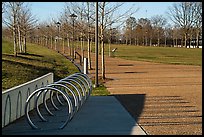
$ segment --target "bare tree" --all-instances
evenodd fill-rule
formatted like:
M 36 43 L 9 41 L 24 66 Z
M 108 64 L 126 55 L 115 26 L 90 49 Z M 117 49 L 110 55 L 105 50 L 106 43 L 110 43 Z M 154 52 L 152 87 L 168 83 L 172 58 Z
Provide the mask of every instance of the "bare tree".
M 20 26 L 22 34 L 22 39 L 23 43 L 21 45 L 22 53 L 26 53 L 27 52 L 26 49 L 27 36 L 28 32 L 32 30 L 32 28 L 33 30 L 37 21 L 38 20 L 34 17 L 36 16 L 33 16 L 29 7 L 29 5 L 25 5 L 24 8 L 23 6 L 19 16 L 20 20 Z
M 100 33 L 99 35 L 101 43 L 101 47 L 102 67 L 102 78 L 105 79 L 105 68 L 104 49 L 104 41 L 105 35 L 104 37 L 105 31 L 111 24 L 114 24 L 112 22 L 118 23 L 120 25 L 124 23 L 124 20 L 122 20 L 131 16 L 131 14 L 135 13 L 136 12 L 131 10 L 133 9 L 129 9 L 123 13 L 117 14 L 119 13 L 115 13 L 120 10 L 118 9 L 125 3 L 118 3 L 120 2 L 115 3 L 103 2 L 99 2 L 99 19 Z M 88 54 L 89 58 L 90 58 L 90 30 L 92 23 L 94 23 L 95 19 L 94 18 L 95 13 L 94 9 L 95 5 L 92 3 L 66 3 L 66 14 L 76 13 L 78 16 L 82 18 L 81 20 L 79 19 L 77 20 L 78 24 L 77 22 L 78 33 L 81 32 L 88 35 L 85 35 L 88 41 Z M 89 63 L 92 61 L 89 59 Z M 90 64 L 89 65 L 89 68 L 91 68 Z M 136 11 L 139 9 L 135 9 Z
M 14 56 L 17 56 L 18 50 L 19 48 L 19 52 L 22 53 L 26 53 L 26 36 L 28 31 L 30 30 L 37 20 L 35 20 L 30 11 L 29 6 L 22 2 L 6 2 L 5 4 L 7 5 L 5 11 L 5 16 L 3 20 L 3 23 L 7 25 L 11 30 L 13 33 L 14 52 Z
M 102 79 L 105 79 L 105 64 L 104 47 L 104 35 L 105 29 L 114 23 L 119 23 L 119 25 L 121 25 L 126 21 L 122 19 L 128 18 L 139 9 L 137 8 L 136 7 L 134 11 L 132 11 L 132 8 L 129 9 L 123 13 L 121 13 L 119 12 L 120 8 L 124 3 L 120 3 L 118 2 L 114 3 L 104 2 L 100 2 L 99 5 L 99 19 L 100 33 L 99 37 L 100 37 L 101 44 L 101 48 L 102 70 Z
M 2 14 L 5 12 L 6 4 L 5 2 L 2 2 Z
M 91 34 L 91 24 L 93 23 L 93 19 L 92 18 L 94 17 L 92 17 L 94 14 L 95 13 L 90 11 L 93 11 L 94 5 L 91 3 L 87 2 L 86 4 L 88 5 L 86 5 L 87 9 L 85 11 L 85 16 L 87 20 L 88 30 L 88 38 L 87 36 L 88 44 L 88 68 L 91 69 L 92 69 L 91 64 L 91 42 L 90 44 L 91 38 L 90 39 L 91 35 L 90 37 Z
M 126 21 L 126 33 L 125 31 L 126 37 L 126 44 L 128 44 L 128 38 L 130 42 L 130 46 L 132 44 L 133 34 L 133 30 L 136 26 L 136 18 L 134 17 L 129 17 Z
M 142 35 L 140 36 L 143 40 L 142 41 L 143 45 L 146 45 L 147 47 L 148 37 L 151 39 L 151 23 L 149 19 L 145 18 L 141 18 L 139 19 L 137 24 L 140 26 L 141 26 L 142 30 L 141 31 L 143 32 L 139 35 Z
M 65 6 L 65 14 L 67 14 L 67 17 L 70 18 L 69 15 L 72 13 L 76 14 L 79 18 L 77 21 L 77 32 L 80 33 L 81 47 L 81 51 L 82 59 L 84 56 L 84 43 L 85 39 L 87 39 L 88 47 L 88 68 L 91 69 L 91 49 L 90 45 L 91 37 L 91 27 L 94 22 L 94 17 L 93 19 L 94 13 L 94 4 L 91 2 L 80 2 L 82 3 L 67 2 Z
M 198 49 L 199 45 L 199 37 L 201 36 L 202 32 L 202 2 L 196 2 L 194 5 L 195 17 L 194 15 L 195 19 L 195 20 L 194 24 L 196 25 L 194 25 L 196 29 L 196 46 Z
M 196 22 L 197 18 L 194 17 L 197 17 L 197 13 L 194 6 L 197 3 L 195 2 L 181 2 L 179 3 L 174 3 L 172 7 L 169 8 L 169 12 L 168 13 L 171 20 L 176 24 L 183 29 L 184 39 L 184 46 L 187 47 L 187 41 L 188 37 L 187 37 L 189 32 L 192 25 Z
M 18 18 L 17 20 L 20 8 L 19 10 L 18 6 L 19 8 L 19 3 L 17 2 L 9 2 L 5 3 L 7 6 L 5 10 L 4 16 L 5 15 L 3 19 L 3 23 L 8 27 L 9 27 L 13 34 L 13 38 L 14 52 L 14 56 L 17 56 L 18 51 L 17 50 L 18 42 L 17 44 L 18 37 L 17 39 L 18 33 L 17 35 L 18 26 L 17 28 L 18 24 Z
M 167 23 L 166 18 L 165 18 L 161 15 L 155 15 L 157 16 L 153 16 L 151 19 L 152 25 L 155 26 L 153 27 L 157 29 L 157 37 L 158 41 L 157 39 L 157 45 L 160 46 L 160 39 L 163 28 L 166 23 Z

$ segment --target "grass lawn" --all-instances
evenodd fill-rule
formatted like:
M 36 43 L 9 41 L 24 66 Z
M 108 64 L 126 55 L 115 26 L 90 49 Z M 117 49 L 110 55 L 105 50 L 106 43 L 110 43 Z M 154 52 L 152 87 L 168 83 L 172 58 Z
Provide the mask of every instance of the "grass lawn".
M 34 44 L 28 44 L 27 47 L 27 54 L 20 54 L 16 57 L 13 56 L 13 44 L 5 40 L 2 40 L 2 91 L 13 87 L 24 83 L 29 81 L 46 74 L 50 72 L 54 72 L 54 81 L 56 81 L 69 75 L 75 73 L 80 71 L 68 60 L 63 56 L 52 50 L 45 47 Z M 91 96 L 92 95 L 94 96 L 99 95 L 107 95 L 111 94 L 109 93 L 104 85 L 100 85 L 99 87 L 95 88 L 93 88 Z
M 147 61 L 154 62 L 170 64 L 193 65 L 200 66 L 202 66 L 202 49 L 194 48 L 195 49 L 184 48 L 180 48 L 162 47 L 152 47 L 136 46 L 118 45 L 112 45 L 112 47 L 116 47 L 118 48 L 115 53 L 115 57 L 118 57 L 131 60 Z
M 48 49 L 44 47 L 33 44 L 28 44 L 27 47 L 27 54 L 20 54 L 16 57 L 13 56 L 13 44 L 7 41 L 3 40 L 2 43 L 2 88 L 3 90 L 8 89 L 10 88 L 34 79 L 50 72 L 54 72 L 54 81 L 56 81 L 69 75 L 76 72 L 80 71 L 69 61 L 66 58 L 52 50 Z
M 185 65 L 189 65 L 202 66 L 202 49 L 198 48 L 183 48 L 163 47 L 156 47 L 144 46 L 140 46 L 121 44 L 111 44 L 111 50 L 115 48 L 117 48 L 116 52 L 114 54 L 115 57 L 122 58 L 130 60 L 144 61 L 161 63 L 170 64 Z M 109 44 L 107 43 L 105 43 L 105 55 L 109 55 Z M 94 41 L 91 45 L 92 51 L 95 52 L 95 44 Z M 85 41 L 84 48 L 86 51 L 87 49 L 87 44 Z M 99 48 L 100 48 L 100 44 L 99 43 Z M 99 50 L 100 53 L 100 49 Z

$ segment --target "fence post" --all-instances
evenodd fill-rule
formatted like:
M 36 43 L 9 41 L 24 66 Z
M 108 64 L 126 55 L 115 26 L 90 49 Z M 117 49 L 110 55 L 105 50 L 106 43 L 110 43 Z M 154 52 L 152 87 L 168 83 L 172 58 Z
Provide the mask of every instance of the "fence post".
M 88 74 L 88 58 L 84 58 L 84 74 Z

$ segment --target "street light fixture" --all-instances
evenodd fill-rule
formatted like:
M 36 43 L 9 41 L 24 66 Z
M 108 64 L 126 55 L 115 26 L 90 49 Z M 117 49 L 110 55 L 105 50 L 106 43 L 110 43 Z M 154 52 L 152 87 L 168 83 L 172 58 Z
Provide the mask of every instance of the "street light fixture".
M 72 20 L 73 25 L 72 23 L 73 27 L 73 41 L 71 42 L 73 42 L 71 50 L 72 50 L 72 59 L 74 62 L 74 22 L 77 17 L 77 15 L 75 15 L 74 13 L 69 16 Z
M 61 24 L 62 23 L 58 22 L 56 24 L 58 28 L 58 35 L 57 39 L 59 40 L 59 33 L 60 29 L 59 31 L 60 28 L 59 28 Z M 56 51 L 56 46 L 55 49 Z M 58 52 L 59 52 L 59 51 L 58 50 Z

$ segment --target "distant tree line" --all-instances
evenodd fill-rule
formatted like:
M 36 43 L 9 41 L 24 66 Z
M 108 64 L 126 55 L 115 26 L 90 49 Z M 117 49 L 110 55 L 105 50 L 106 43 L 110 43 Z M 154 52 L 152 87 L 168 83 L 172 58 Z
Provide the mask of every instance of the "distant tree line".
M 175 3 L 172 7 L 169 7 L 168 16 L 174 23 L 173 25 L 167 23 L 167 18 L 163 17 L 162 15 L 158 15 L 154 16 L 150 19 L 146 18 L 141 18 L 137 20 L 136 19 L 135 17 L 130 17 L 126 20 L 126 24 L 124 28 L 124 32 L 122 36 L 122 43 L 131 44 L 129 45 L 133 45 L 154 46 L 152 45 L 161 46 L 176 46 L 180 45 L 186 47 L 192 45 L 196 46 L 197 47 L 201 44 L 199 40 L 201 39 L 202 35 L 202 3 L 200 2 L 183 2 L 179 3 Z

